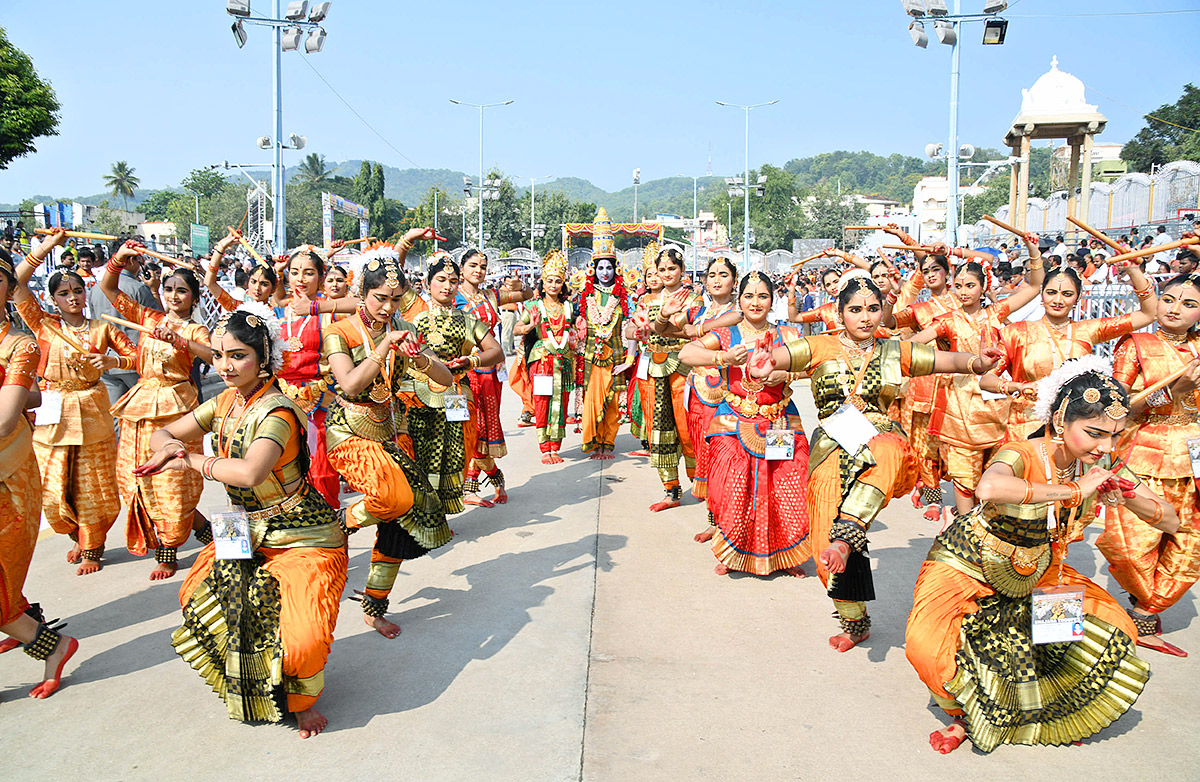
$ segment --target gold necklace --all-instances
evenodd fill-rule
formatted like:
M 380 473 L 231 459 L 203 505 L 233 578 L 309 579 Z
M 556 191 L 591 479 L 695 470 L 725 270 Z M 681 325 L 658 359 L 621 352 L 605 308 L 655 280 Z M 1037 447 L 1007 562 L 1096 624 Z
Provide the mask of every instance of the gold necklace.
M 1051 321 L 1048 316 L 1044 316 L 1043 320 L 1049 327 L 1057 331 L 1061 332 L 1071 326 L 1074 322 L 1069 319 L 1060 324 L 1056 324 Z
M 1188 334 L 1178 335 L 1168 332 L 1163 329 L 1159 329 L 1156 333 L 1168 344 L 1175 346 L 1181 346 L 1187 344 L 1188 340 Z
M 873 336 L 869 337 L 859 342 L 848 337 L 844 331 L 839 337 L 841 344 L 850 349 L 864 354 L 873 348 L 875 340 Z

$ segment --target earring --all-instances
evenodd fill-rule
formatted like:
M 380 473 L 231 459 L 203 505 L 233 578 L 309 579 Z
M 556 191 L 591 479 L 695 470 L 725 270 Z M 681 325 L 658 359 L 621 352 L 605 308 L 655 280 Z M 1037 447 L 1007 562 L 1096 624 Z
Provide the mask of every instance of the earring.
M 258 375 L 259 378 L 266 378 L 271 376 L 271 372 L 268 370 L 266 363 L 260 367 Z

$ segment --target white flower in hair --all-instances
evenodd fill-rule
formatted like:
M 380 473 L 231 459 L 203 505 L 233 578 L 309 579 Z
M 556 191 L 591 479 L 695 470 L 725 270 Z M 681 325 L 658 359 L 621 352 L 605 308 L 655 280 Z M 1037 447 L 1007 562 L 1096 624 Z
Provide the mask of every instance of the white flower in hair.
M 254 301 L 242 303 L 235 312 L 243 312 L 247 317 L 254 316 L 266 327 L 270 343 L 270 368 L 273 373 L 278 373 L 283 364 L 283 352 L 284 346 L 281 337 L 282 325 L 280 320 L 276 317 L 273 309 L 264 304 Z
M 1054 401 L 1063 386 L 1078 377 L 1089 372 L 1096 372 L 1101 378 L 1113 376 L 1113 366 L 1110 360 L 1091 354 L 1066 361 L 1046 377 L 1039 381 L 1037 387 L 1037 400 L 1034 407 L 1034 418 L 1048 424 L 1053 414 Z

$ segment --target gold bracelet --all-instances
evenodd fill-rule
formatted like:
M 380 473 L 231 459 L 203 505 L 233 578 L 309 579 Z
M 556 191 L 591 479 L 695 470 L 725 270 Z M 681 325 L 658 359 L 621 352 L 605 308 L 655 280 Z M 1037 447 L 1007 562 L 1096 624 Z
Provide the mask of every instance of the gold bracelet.
M 1026 487 L 1024 496 L 1020 504 L 1025 505 L 1029 504 L 1032 500 L 1034 490 L 1034 486 L 1032 482 L 1028 480 L 1024 481 Z
M 714 359 L 715 365 L 719 368 L 723 368 L 724 366 L 725 355 L 724 351 L 718 350 L 714 352 Z
M 33 267 L 36 268 L 40 266 L 45 260 L 45 256 L 39 257 L 34 256 L 34 254 L 30 253 L 25 257 L 30 260 Z
M 406 239 L 402 239 L 400 243 L 400 248 L 404 250 L 405 252 L 409 252 L 413 250 L 415 246 L 412 242 Z
M 424 357 L 426 360 L 426 364 L 422 367 L 417 365 L 415 359 L 413 362 L 414 367 L 419 371 L 426 373 L 431 367 L 434 360 L 430 357 L 422 354 L 417 357 Z
M 378 364 L 381 368 L 383 365 L 383 360 L 377 356 L 375 352 L 369 352 L 366 356 L 366 360 L 371 360 Z
M 974 369 L 975 362 L 978 360 L 979 356 L 973 356 L 968 364 L 968 370 L 971 374 L 978 375 L 982 374 Z
M 1155 515 L 1148 523 L 1153 526 L 1155 524 L 1162 521 L 1164 513 L 1161 503 L 1156 500 L 1155 503 Z

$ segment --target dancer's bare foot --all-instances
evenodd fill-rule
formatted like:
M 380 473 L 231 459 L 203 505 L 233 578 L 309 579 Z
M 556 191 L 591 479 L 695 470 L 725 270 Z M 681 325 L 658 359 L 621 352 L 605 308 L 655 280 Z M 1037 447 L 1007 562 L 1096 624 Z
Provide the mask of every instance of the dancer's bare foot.
M 694 542 L 708 542 L 715 536 L 715 527 L 711 525 L 707 528 L 694 536 Z
M 503 487 L 496 489 L 496 493 L 492 500 L 494 504 L 506 504 L 508 497 L 507 493 Z
M 829 644 L 832 649 L 840 653 L 844 653 L 870 637 L 869 632 L 861 635 L 851 635 L 847 633 L 841 633 L 829 638 Z
M 366 625 L 373 628 L 380 634 L 387 638 L 393 639 L 401 633 L 401 627 L 383 617 L 375 617 L 364 615 L 364 620 Z
M 669 495 L 662 500 L 651 505 L 649 508 L 652 512 L 658 512 L 669 509 L 681 506 L 681 500 L 671 498 Z
M 483 499 L 476 494 L 470 494 L 464 496 L 463 504 L 487 508 L 493 507 L 493 502 Z
M 914 508 L 920 510 L 924 505 L 921 494 L 922 494 L 922 486 L 917 486 L 913 491 L 910 498 Z
M 944 728 L 933 732 L 929 735 L 930 747 L 942 754 L 948 754 L 959 747 L 967 737 L 964 723 L 959 719 L 955 719 L 951 724 Z
M 178 566 L 176 563 L 158 563 L 149 576 L 150 580 L 155 581 L 169 579 L 177 572 Z
M 306 710 L 294 713 L 296 718 L 299 730 L 300 738 L 305 739 L 317 735 L 323 731 L 327 726 L 328 722 L 326 718 L 314 708 L 311 708 Z
M 80 562 L 82 558 L 82 550 L 78 543 L 75 543 L 66 556 L 66 560 L 68 564 L 76 564 Z
M 940 532 L 944 532 L 953 522 L 956 517 L 955 509 L 951 506 L 947 506 L 942 509 L 941 518 L 942 524 Z
M 67 636 L 61 636 L 54 652 L 45 661 L 44 681 L 32 688 L 29 696 L 40 700 L 49 697 L 59 689 L 63 669 L 68 662 L 78 649 L 78 641 L 74 638 Z
M 788 575 L 798 578 L 804 578 L 808 576 L 800 565 L 783 569 L 783 572 Z
M 731 569 L 723 563 L 718 563 L 714 569 L 715 574 L 720 575 L 728 575 L 731 571 Z
M 640 449 L 635 451 L 629 452 L 628 456 L 641 457 L 648 457 L 651 455 L 649 451 L 644 449 Z
M 1137 646 L 1146 648 L 1170 655 L 1184 658 L 1188 657 L 1188 653 L 1179 647 L 1164 640 L 1161 635 L 1138 635 Z
M 559 464 L 564 462 L 564 459 L 556 451 L 549 454 L 551 458 L 550 464 Z
M 102 569 L 102 565 L 99 560 L 81 559 L 76 574 L 80 576 L 95 573 Z
M 926 519 L 930 521 L 936 521 L 941 518 L 943 511 L 940 505 L 933 504 L 926 507 L 923 514 Z
M 555 463 L 554 458 L 551 453 L 544 453 L 541 459 L 542 464 L 550 465 Z

